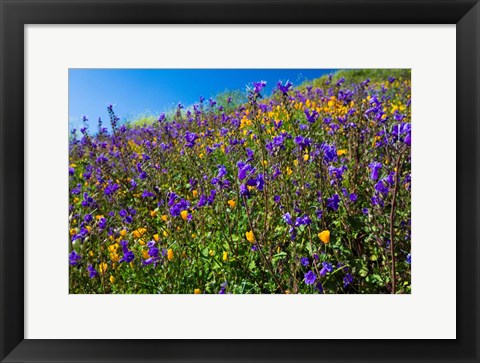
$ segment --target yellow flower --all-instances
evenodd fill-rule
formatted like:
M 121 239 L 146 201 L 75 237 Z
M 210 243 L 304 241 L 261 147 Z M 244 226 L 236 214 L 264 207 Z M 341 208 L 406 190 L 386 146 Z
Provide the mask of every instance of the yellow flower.
M 127 233 L 128 232 L 124 229 L 120 231 L 120 236 L 124 237 Z
M 115 278 L 112 274 L 109 279 L 112 284 L 115 282 Z
M 138 242 L 139 244 L 143 246 L 144 244 L 145 246 L 145 241 L 143 239 L 139 239 Z
M 144 259 L 148 259 L 150 257 L 147 250 L 143 250 L 142 253 L 142 255 Z
M 308 161 L 309 159 L 309 154 L 305 154 L 304 153 L 303 158 L 304 161 Z
M 192 193 L 193 197 L 195 197 L 195 199 L 198 195 L 198 191 L 197 190 L 193 190 Z
M 102 218 L 104 218 L 104 216 L 102 215 L 97 215 L 94 217 L 98 220 Z
M 147 230 L 144 228 L 139 228 L 133 232 L 133 236 L 136 238 L 139 238 L 143 236 Z
M 212 250 L 210 250 L 209 253 L 210 256 L 214 256 L 215 254 L 216 253 Z
M 168 237 L 168 232 L 167 231 L 163 231 L 163 233 L 164 237 Z
M 201 290 L 197 288 L 195 289 L 194 290 L 194 294 L 201 294 Z
M 318 234 L 319 239 L 324 243 L 327 244 L 330 242 L 330 231 L 328 230 L 324 230 Z
M 225 250 L 223 253 L 223 258 L 222 256 L 223 261 L 227 261 L 228 259 L 228 254 Z
M 153 210 L 149 212 L 151 213 L 150 214 L 153 219 L 157 214 L 157 211 Z
M 186 210 L 182 210 L 184 211 L 180 211 L 182 212 L 180 213 L 183 220 L 186 221 L 188 216 L 188 211 Z
M 165 222 L 169 221 L 168 220 L 168 216 L 164 214 L 164 215 L 161 216 L 161 219 Z
M 73 228 L 71 229 L 70 230 L 70 235 L 72 236 L 76 234 L 76 230 L 77 229 Z
M 289 167 L 287 167 L 286 170 L 288 176 L 290 176 L 293 172 L 291 168 Z
M 228 203 L 231 208 L 235 208 L 236 204 L 237 203 L 233 200 L 229 200 Z
M 156 241 L 154 242 L 158 242 L 159 238 L 159 235 L 158 234 L 154 234 L 153 237 L 153 239 Z
M 89 256 L 91 257 L 95 256 L 94 255 L 93 251 L 89 251 Z
M 92 229 L 92 228 L 93 227 L 89 226 L 84 227 L 88 230 L 88 233 L 90 233 Z
M 167 256 L 168 260 L 171 261 L 174 259 L 174 253 L 172 249 L 170 249 L 172 248 L 168 249 Z
M 337 155 L 340 156 L 341 156 L 347 153 L 347 150 L 343 149 L 339 149 L 341 150 L 337 150 Z
M 99 266 L 98 270 L 100 274 L 102 274 L 106 271 L 108 266 L 107 263 L 103 262 L 99 264 Z
M 110 258 L 112 262 L 118 262 L 120 260 L 120 256 L 115 252 L 111 253 L 110 254 Z
M 298 161 L 296 158 L 293 163 L 295 165 L 293 166 L 298 166 Z M 288 173 L 288 169 L 287 167 L 287 171 Z
M 254 244 L 255 242 L 255 238 L 253 232 L 254 231 L 249 231 L 247 232 L 246 233 L 246 238 L 250 243 Z

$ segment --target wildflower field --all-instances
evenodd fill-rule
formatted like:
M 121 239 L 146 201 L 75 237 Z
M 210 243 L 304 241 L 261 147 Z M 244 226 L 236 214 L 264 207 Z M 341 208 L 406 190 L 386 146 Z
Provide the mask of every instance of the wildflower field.
M 279 81 L 272 94 L 265 94 L 265 82 L 253 79 L 240 102 L 231 98 L 203 99 L 188 107 L 179 104 L 176 110 L 147 124 L 121 124 L 112 106 L 107 107 L 110 117 L 108 128 L 99 121 L 98 130 L 85 119 L 84 128 L 72 131 L 69 140 L 69 289 L 71 294 L 163 294 L 354 293 L 411 293 L 411 85 L 410 70 L 344 70 L 300 85 Z

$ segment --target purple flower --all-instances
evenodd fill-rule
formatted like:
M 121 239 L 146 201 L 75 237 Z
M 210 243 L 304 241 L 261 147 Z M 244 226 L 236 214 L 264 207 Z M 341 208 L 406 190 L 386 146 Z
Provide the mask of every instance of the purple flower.
M 310 146 L 312 142 L 311 138 L 305 137 L 301 136 L 303 135 L 299 135 L 295 137 L 294 142 L 301 148 L 306 148 Z
M 297 227 L 303 225 L 307 225 L 311 224 L 311 220 L 308 215 L 304 215 L 300 217 L 297 217 L 295 221 L 295 226 Z
M 130 182 L 131 188 L 132 186 L 131 190 L 135 189 L 137 185 L 137 184 L 134 179 L 131 179 Z
M 349 198 L 352 202 L 353 202 L 357 201 L 358 197 L 355 193 L 350 193 Z
M 305 267 L 309 265 L 309 259 L 306 257 L 302 257 L 301 260 L 301 264 Z
M 239 161 L 237 164 L 239 170 L 238 171 L 238 176 L 239 180 L 244 180 L 249 174 L 254 172 L 254 168 L 250 165 Z
M 147 190 L 144 190 L 142 194 L 142 198 L 144 199 L 150 197 L 155 197 L 155 193 L 151 192 Z
M 256 93 L 260 93 L 265 86 L 266 88 L 266 84 L 268 84 L 264 81 L 259 81 L 261 82 L 254 82 L 253 84 L 254 88 L 254 92 Z
M 376 190 L 381 193 L 385 195 L 388 194 L 389 190 L 388 186 L 388 182 L 384 179 L 383 179 L 378 182 L 377 182 L 375 186 L 375 190 Z
M 246 198 L 250 198 L 250 193 L 246 185 L 245 184 L 241 184 L 240 187 L 240 194 L 241 196 L 245 196 Z
M 87 268 L 89 275 L 89 277 L 92 279 L 96 277 L 97 275 L 98 277 L 98 273 L 91 264 L 90 265 L 89 264 Z
M 304 112 L 306 116 L 308 122 L 310 123 L 314 123 L 317 119 L 319 115 L 317 111 L 314 110 L 311 114 L 307 108 Z
M 332 264 L 329 263 L 324 261 L 322 264 L 323 268 L 321 269 L 320 274 L 322 276 L 324 276 L 328 273 L 333 271 L 333 267 Z
M 294 227 L 290 227 L 289 231 L 290 237 L 291 240 L 293 241 L 296 237 L 297 236 L 296 229 Z
M 409 133 L 405 136 L 404 141 L 404 143 L 410 146 L 411 146 L 411 132 L 407 132 Z
M 217 178 L 221 179 L 222 178 L 227 174 L 227 171 L 225 166 L 223 165 L 217 165 L 218 171 Z
M 174 205 L 176 200 L 176 199 L 180 198 L 175 193 L 171 192 L 169 194 L 168 206 L 170 207 Z
M 306 284 L 309 285 L 313 285 L 315 282 L 317 278 L 316 274 L 311 270 L 310 271 L 304 274 L 304 279 Z
M 344 288 L 345 288 L 350 285 L 353 281 L 353 276 L 351 274 L 347 273 L 344 277 L 343 280 L 343 284 Z
M 226 289 L 228 285 L 227 281 L 226 281 L 220 285 L 221 287 L 220 292 L 219 290 L 219 294 L 224 294 L 226 293 Z
M 285 213 L 282 217 L 285 222 L 289 225 L 292 225 L 292 219 L 291 214 L 287 212 L 288 213 Z
M 105 229 L 107 224 L 107 220 L 103 217 L 98 221 L 98 227 L 103 230 L 104 229 Z
M 282 82 L 279 81 L 277 84 L 277 89 L 284 94 L 287 94 L 290 88 L 293 84 L 289 81 L 286 82 L 285 85 L 282 85 Z
M 81 256 L 79 255 L 74 251 L 72 251 L 69 256 L 69 261 L 70 265 L 75 266 L 78 264 L 81 259 Z
M 71 194 L 74 195 L 79 195 L 81 192 L 81 184 L 78 184 L 77 187 L 71 189 Z
M 332 197 L 327 199 L 327 206 L 331 209 L 335 211 L 337 211 L 339 207 L 339 205 L 340 199 L 338 194 L 334 194 Z
M 411 254 L 409 253 L 406 257 L 406 262 L 409 264 L 411 264 Z
M 154 246 L 150 247 L 150 248 L 148 252 L 149 256 L 157 258 L 159 257 L 159 249 L 157 247 Z
M 379 176 L 378 175 L 380 169 L 382 168 L 382 164 L 377 162 L 372 162 L 369 166 L 371 170 L 371 174 L 370 178 L 373 180 L 377 180 Z
M 331 176 L 335 178 L 336 180 L 341 181 L 343 177 L 343 173 L 347 170 L 347 167 L 346 166 L 342 166 L 338 168 L 337 168 L 333 166 L 329 166 L 328 171 L 330 175 Z
M 133 251 L 129 250 L 128 249 L 128 241 L 124 240 L 120 241 L 124 255 L 123 256 L 119 261 L 121 264 L 121 262 L 125 262 L 130 263 L 134 258 L 135 257 Z
M 190 205 L 190 202 L 184 199 L 181 199 L 181 200 L 173 205 L 170 209 L 170 214 L 175 217 L 180 216 L 181 211 L 189 209 Z
M 198 135 L 194 133 L 187 131 L 185 134 L 185 138 L 186 142 L 185 146 L 191 148 L 195 145 L 195 141 L 198 139 Z
M 210 205 L 212 205 L 214 202 L 216 196 L 216 192 L 217 191 L 213 190 L 209 193 L 211 194 L 207 197 L 207 203 Z
M 206 196 L 202 194 L 199 199 L 198 204 L 197 202 L 197 207 L 200 207 L 198 208 L 205 206 L 207 204 L 207 200 Z
M 326 163 L 330 163 L 337 160 L 337 152 L 336 147 L 332 144 L 333 145 L 325 144 L 326 143 L 322 144 L 321 149 L 323 152 L 324 156 L 324 160 Z
M 84 221 L 87 223 L 91 222 L 93 219 L 92 215 L 90 214 L 86 214 L 84 217 Z
M 378 194 L 375 194 L 375 195 L 371 197 L 371 203 L 374 207 L 375 206 L 379 205 L 377 206 L 383 207 L 384 205 L 383 201 Z

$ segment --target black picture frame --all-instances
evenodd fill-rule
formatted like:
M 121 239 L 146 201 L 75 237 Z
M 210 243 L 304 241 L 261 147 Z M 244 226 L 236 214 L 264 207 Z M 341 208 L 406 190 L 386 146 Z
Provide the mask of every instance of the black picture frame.
M 301 0 L 260 1 L 166 0 L 101 0 L 97 1 L 83 0 L 0 0 L 1 29 L 0 168 L 0 278 L 0 360 L 7 362 L 134 362 L 138 361 L 181 362 L 278 362 L 282 361 L 295 362 L 480 362 L 479 345 L 479 220 L 480 31 L 480 5 L 478 0 L 406 0 L 402 1 L 370 0 L 313 1 Z M 456 224 L 457 288 L 456 295 L 457 309 L 456 340 L 158 340 L 24 340 L 24 147 L 24 25 L 29 24 L 157 24 L 161 23 L 213 24 L 223 23 L 266 24 L 456 24 L 456 73 L 457 77 L 456 158 L 457 215 Z M 392 315 L 384 318 L 393 322 L 408 324 L 408 318 L 393 310 Z M 442 271 L 434 271 L 431 278 L 440 278 Z

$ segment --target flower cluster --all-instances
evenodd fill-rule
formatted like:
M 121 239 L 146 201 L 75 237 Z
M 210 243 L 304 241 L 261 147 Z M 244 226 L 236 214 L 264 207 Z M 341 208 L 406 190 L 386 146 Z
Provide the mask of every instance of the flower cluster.
M 411 196 L 411 87 L 409 70 L 373 71 L 342 71 L 296 87 L 289 81 L 276 84 L 270 96 L 263 93 L 268 85 L 265 81 L 252 82 L 244 101 L 202 99 L 191 107 L 178 106 L 172 114 L 162 115 L 153 124 L 121 125 L 112 107 L 108 106 L 110 129 L 99 124 L 98 132 L 90 132 L 88 119 L 80 132 L 73 131 L 69 143 L 69 260 L 71 293 L 357 293 L 409 293 L 411 262 L 410 204 Z

